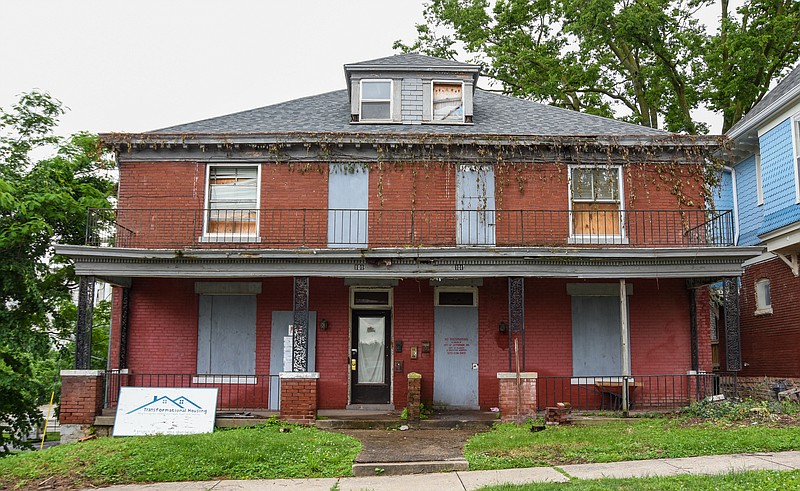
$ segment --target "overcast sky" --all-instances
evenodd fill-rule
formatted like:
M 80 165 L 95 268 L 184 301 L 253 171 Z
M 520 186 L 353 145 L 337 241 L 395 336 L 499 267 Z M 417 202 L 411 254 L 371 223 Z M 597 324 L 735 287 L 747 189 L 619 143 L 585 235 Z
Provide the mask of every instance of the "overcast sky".
M 0 0 L 0 107 L 7 108 L 17 100 L 19 94 L 35 88 L 49 92 L 71 109 L 63 118 L 58 132 L 64 135 L 81 130 L 96 132 L 145 131 L 344 88 L 343 64 L 393 55 L 392 42 L 399 39 L 409 42 L 415 38 L 415 24 L 422 21 L 422 0 L 214 0 Z

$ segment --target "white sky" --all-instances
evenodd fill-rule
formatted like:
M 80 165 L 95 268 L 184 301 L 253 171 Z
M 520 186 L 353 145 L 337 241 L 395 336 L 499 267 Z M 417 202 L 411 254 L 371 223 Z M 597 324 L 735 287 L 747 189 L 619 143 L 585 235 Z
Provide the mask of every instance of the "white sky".
M 9 108 L 21 93 L 40 88 L 62 101 L 71 110 L 62 118 L 58 133 L 65 135 L 81 130 L 96 132 L 145 131 L 344 88 L 343 64 L 394 55 L 391 45 L 395 39 L 411 42 L 415 37 L 415 24 L 422 21 L 422 0 L 216 0 L 0 0 L 0 107 Z M 712 117 L 712 131 L 719 131 L 718 118 Z

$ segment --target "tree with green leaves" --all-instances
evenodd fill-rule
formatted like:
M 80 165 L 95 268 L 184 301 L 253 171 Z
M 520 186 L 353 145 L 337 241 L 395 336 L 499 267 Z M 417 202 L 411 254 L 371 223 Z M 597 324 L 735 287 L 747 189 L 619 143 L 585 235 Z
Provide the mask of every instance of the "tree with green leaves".
M 706 132 L 708 127 L 694 119 L 692 112 L 703 105 L 724 114 L 724 132 L 765 95 L 771 81 L 783 74 L 800 56 L 800 3 L 795 0 L 752 0 L 732 13 L 728 0 L 507 0 L 432 0 L 425 6 L 425 23 L 417 26 L 418 37 L 411 45 L 397 41 L 394 48 L 453 59 L 461 50 L 484 67 L 484 73 L 497 82 L 505 93 L 579 111 L 618 118 L 646 126 L 693 134 Z M 711 32 L 697 20 L 699 10 L 719 7 L 720 24 Z
M 71 290 L 76 286 L 74 270 L 66 260 L 54 254 L 53 243 L 58 242 L 79 243 L 85 232 L 86 210 L 91 207 L 109 207 L 116 183 L 109 173 L 114 162 L 103 154 L 96 135 L 80 133 L 66 139 L 53 134 L 59 118 L 64 112 L 61 103 L 44 92 L 25 93 L 9 111 L 0 109 L 0 250 L 4 259 L 0 263 L 0 455 L 9 451 L 10 445 L 22 445 L 25 437 L 41 419 L 36 405 L 46 390 L 33 374 L 34 362 L 46 359 L 55 346 L 68 340 L 75 326 L 66 314 L 72 307 Z M 55 154 L 42 160 L 35 157 L 49 151 Z

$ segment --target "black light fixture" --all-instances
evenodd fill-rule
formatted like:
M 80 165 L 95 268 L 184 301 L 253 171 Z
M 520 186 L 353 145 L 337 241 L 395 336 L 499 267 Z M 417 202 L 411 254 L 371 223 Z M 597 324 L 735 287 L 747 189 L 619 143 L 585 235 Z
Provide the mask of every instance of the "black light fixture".
M 499 324 L 498 328 L 500 333 L 506 333 L 508 329 L 508 327 L 505 321 L 501 321 Z
M 324 330 L 323 331 L 328 329 L 329 325 L 328 321 L 326 319 L 322 319 L 319 326 L 320 330 Z

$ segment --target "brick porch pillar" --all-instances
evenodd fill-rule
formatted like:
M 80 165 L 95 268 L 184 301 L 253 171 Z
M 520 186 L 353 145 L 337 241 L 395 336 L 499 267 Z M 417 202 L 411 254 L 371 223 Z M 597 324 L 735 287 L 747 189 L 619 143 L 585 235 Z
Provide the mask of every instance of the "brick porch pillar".
M 316 418 L 319 372 L 280 372 L 280 418 L 288 422 L 306 424 L 313 424 Z
M 96 417 L 101 414 L 104 401 L 104 370 L 62 370 L 60 374 L 62 383 L 59 420 L 61 431 L 61 442 L 63 443 L 75 441 L 89 434 Z
M 529 418 L 536 418 L 537 400 L 536 387 L 538 375 L 536 372 L 520 372 L 519 387 L 517 384 L 517 376 L 515 372 L 498 372 L 497 377 L 499 380 L 499 398 L 498 405 L 500 409 L 502 421 L 511 422 L 523 422 Z
M 407 403 L 407 409 L 408 421 L 410 422 L 419 420 L 420 413 L 421 393 L 421 385 L 422 375 L 415 372 L 410 372 L 407 376 L 408 380 Z

